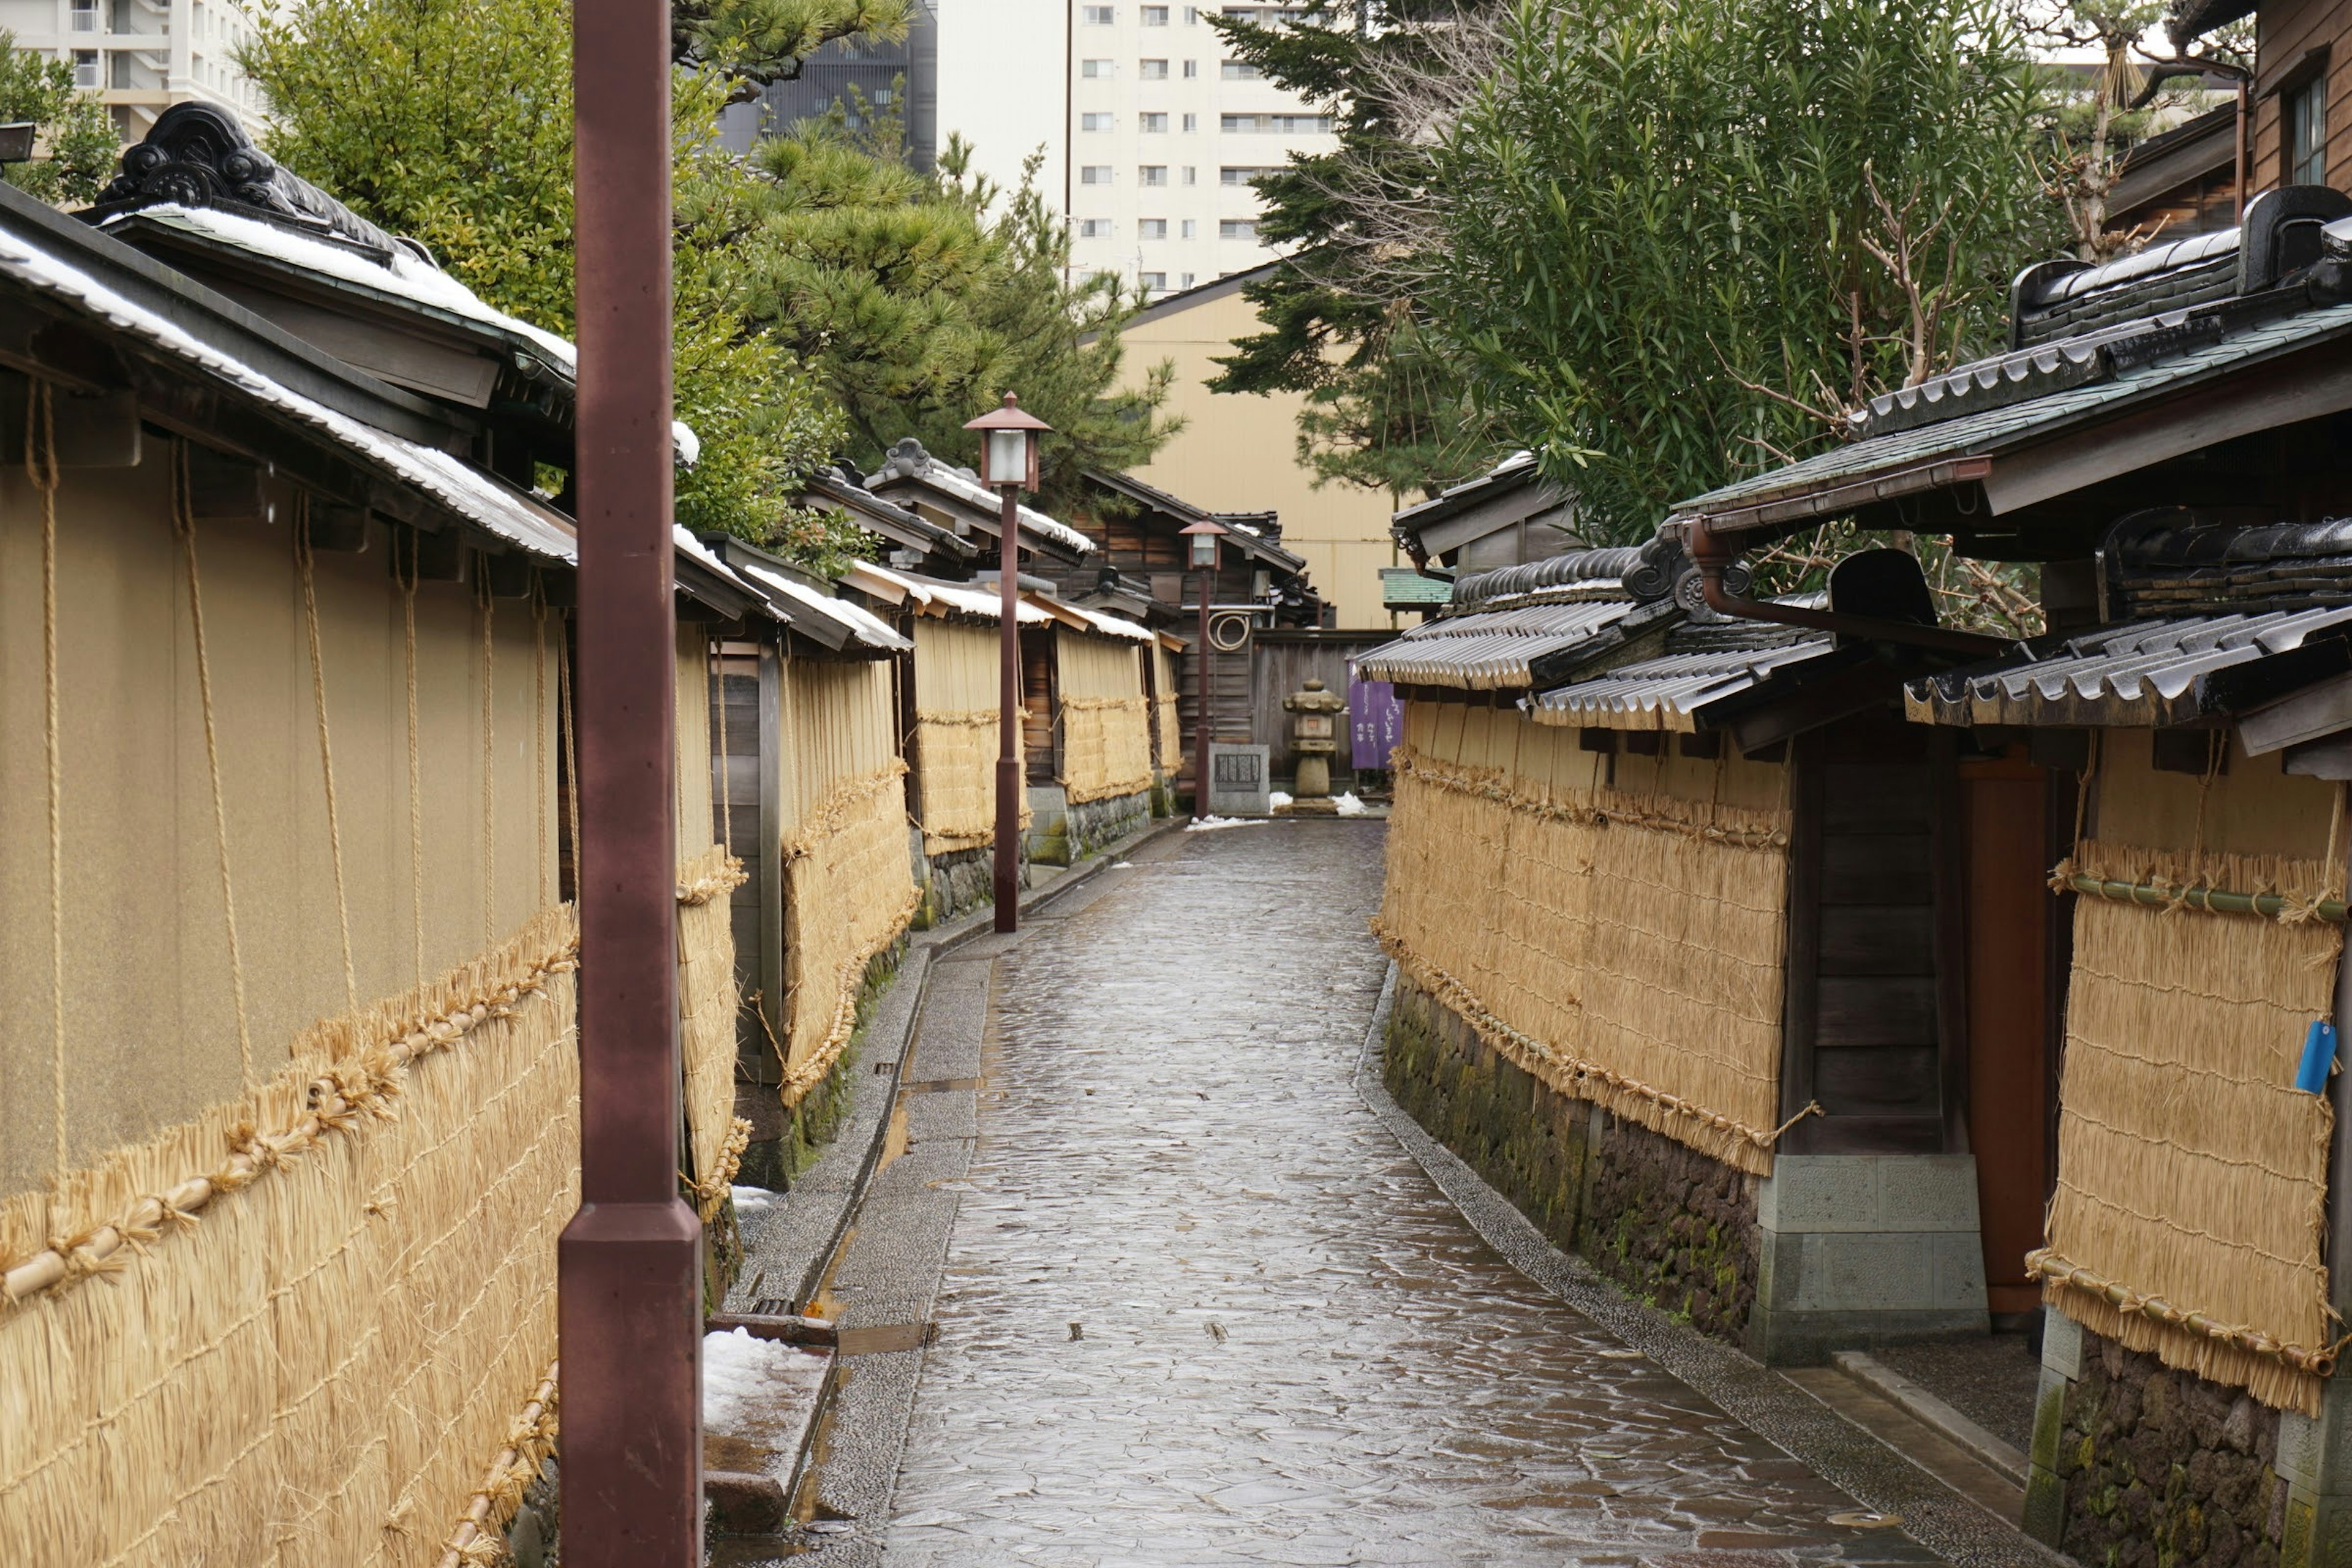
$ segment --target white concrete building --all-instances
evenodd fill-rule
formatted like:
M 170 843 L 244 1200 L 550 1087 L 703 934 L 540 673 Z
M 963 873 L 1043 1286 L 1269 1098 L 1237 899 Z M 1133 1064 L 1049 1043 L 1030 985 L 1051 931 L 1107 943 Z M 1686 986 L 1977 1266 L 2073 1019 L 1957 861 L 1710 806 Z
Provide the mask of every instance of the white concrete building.
M 79 86 L 101 96 L 126 142 L 141 140 L 165 107 L 191 99 L 212 102 L 228 110 L 257 132 L 263 110 L 259 95 L 231 58 L 252 30 L 235 0 L 0 0 L 0 28 L 14 33 L 16 46 L 71 61 Z
M 1279 4 L 1183 5 L 1118 0 L 932 0 L 940 23 L 939 133 L 959 132 L 977 146 L 977 166 L 1003 184 L 1017 182 L 1022 159 L 1041 146 L 1046 150 L 1040 183 L 1075 225 L 1074 261 L 1081 270 L 1110 270 L 1159 294 L 1181 290 L 1259 264 L 1276 253 L 1257 238 L 1258 199 L 1250 180 L 1297 151 L 1326 151 L 1336 145 L 1328 117 L 1230 58 L 1203 14 L 1244 15 L 1271 22 L 1286 9 Z

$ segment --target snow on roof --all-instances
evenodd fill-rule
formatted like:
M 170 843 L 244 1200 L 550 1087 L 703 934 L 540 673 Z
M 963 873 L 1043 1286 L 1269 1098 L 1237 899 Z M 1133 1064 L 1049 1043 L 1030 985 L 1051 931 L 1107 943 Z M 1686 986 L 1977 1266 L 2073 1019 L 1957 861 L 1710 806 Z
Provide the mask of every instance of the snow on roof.
M 1087 622 L 1095 629 L 1109 636 L 1147 642 L 1154 640 L 1154 634 L 1143 626 L 1118 616 L 1055 600 L 1055 604 Z
M 1001 507 L 1001 498 L 971 474 L 932 457 L 921 478 L 992 513 Z M 1082 532 L 1024 504 L 1016 508 L 1020 526 L 1082 555 L 1094 552 L 1094 542 Z
M 933 606 L 993 620 L 1001 618 L 1001 599 L 997 592 L 904 574 L 869 563 L 855 563 L 847 574 L 855 584 L 866 587 L 862 578 L 888 586 L 900 598 L 912 598 L 921 608 Z M 1040 625 L 1055 619 L 1049 612 L 1024 598 L 1016 605 L 1016 622 Z
M 276 224 L 217 209 L 167 203 L 119 214 L 106 220 L 108 226 L 135 216 L 260 255 L 292 267 L 495 327 L 527 340 L 569 375 L 577 376 L 577 351 L 571 341 L 490 306 L 449 273 L 405 251 L 394 250 L 388 266 L 348 246 L 311 237 Z M 696 432 L 682 421 L 673 421 L 673 437 L 678 462 L 690 467 L 699 459 L 700 441 Z
M 815 590 L 786 575 L 747 562 L 740 569 L 763 587 L 782 594 L 801 605 L 847 626 L 859 641 L 870 647 L 887 649 L 904 649 L 913 645 L 886 624 L 862 607 Z
M 162 203 L 110 217 L 109 226 L 136 216 L 264 256 L 299 268 L 349 282 L 498 327 L 529 339 L 568 371 L 575 368 L 576 353 L 570 341 L 493 308 L 451 275 L 416 257 L 396 250 L 387 266 L 350 247 L 310 237 L 277 224 L 213 208 Z
M 572 525 L 525 495 L 446 453 L 378 429 L 294 392 L 200 341 L 165 318 L 124 298 L 19 233 L 0 229 L 0 272 L 81 308 L 121 331 L 173 354 L 332 439 L 489 532 L 541 557 L 568 563 L 577 562 Z

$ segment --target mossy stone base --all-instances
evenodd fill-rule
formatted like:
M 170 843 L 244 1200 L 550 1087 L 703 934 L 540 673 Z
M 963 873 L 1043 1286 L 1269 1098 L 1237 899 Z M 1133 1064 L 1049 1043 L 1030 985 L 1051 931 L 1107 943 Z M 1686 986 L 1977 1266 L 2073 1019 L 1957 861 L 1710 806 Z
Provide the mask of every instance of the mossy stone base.
M 1740 1342 L 1755 1300 L 1760 1248 L 1754 1180 L 1680 1143 L 1552 1089 L 1485 1044 L 1457 1015 L 1401 977 L 1391 1016 L 1383 1061 L 1383 1079 L 1395 1100 L 1522 1212 L 1556 1245 L 1580 1255 L 1631 1292 L 1720 1339 Z
M 784 1115 L 781 1136 L 748 1145 L 737 1178 L 739 1183 L 782 1192 L 822 1154 L 835 1136 L 850 1107 L 866 1026 L 879 998 L 895 978 L 907 950 L 908 938 L 904 933 L 868 961 L 856 998 L 855 1024 L 849 1041 L 826 1074 Z

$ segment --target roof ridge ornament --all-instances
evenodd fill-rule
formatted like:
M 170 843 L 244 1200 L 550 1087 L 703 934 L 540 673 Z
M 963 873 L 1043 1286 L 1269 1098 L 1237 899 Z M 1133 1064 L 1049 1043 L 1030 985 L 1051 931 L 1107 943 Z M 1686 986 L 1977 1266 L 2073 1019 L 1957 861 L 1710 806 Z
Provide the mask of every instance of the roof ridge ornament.
M 247 208 L 331 236 L 374 253 L 386 263 L 398 252 L 437 267 L 428 249 L 417 242 L 394 236 L 362 217 L 325 192 L 283 168 L 256 143 L 238 119 L 215 105 L 192 100 L 166 108 L 142 141 L 124 148 L 117 174 L 85 216 L 103 216 L 127 209 L 170 203 L 188 206 L 229 205 Z

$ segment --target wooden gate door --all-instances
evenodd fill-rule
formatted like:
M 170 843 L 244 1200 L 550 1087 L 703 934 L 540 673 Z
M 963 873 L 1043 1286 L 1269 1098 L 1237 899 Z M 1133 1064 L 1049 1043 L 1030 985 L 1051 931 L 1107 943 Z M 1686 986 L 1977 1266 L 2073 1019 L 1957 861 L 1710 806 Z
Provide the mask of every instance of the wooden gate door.
M 2040 1302 L 2040 1291 L 2024 1271 L 2025 1255 L 2043 1243 L 2044 1208 L 2053 1183 L 2052 1110 L 2057 1018 L 2053 983 L 2064 973 L 2055 961 L 2056 901 L 2046 882 L 2052 853 L 2052 775 L 2024 759 L 2021 745 L 2002 757 L 1961 762 L 1959 768 L 1966 839 L 1969 1142 L 1976 1156 L 1989 1306 L 1994 1314 L 2025 1313 Z

